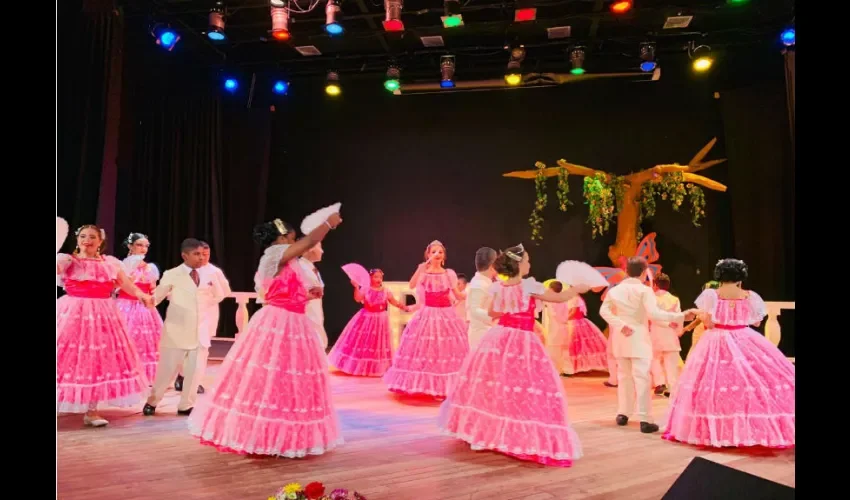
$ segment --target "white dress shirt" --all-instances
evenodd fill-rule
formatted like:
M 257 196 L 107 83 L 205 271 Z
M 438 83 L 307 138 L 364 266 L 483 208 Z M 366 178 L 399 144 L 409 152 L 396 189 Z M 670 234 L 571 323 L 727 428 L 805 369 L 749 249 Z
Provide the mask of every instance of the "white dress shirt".
M 328 340 L 324 325 L 323 303 L 322 298 L 308 300 L 305 309 L 305 313 L 310 320 L 315 324 L 318 330 L 319 337 L 325 349 L 327 348 Z M 298 263 L 304 272 L 303 275 L 306 281 L 306 286 L 308 290 L 312 288 L 319 287 L 324 288 L 325 285 L 318 270 L 312 262 L 302 257 L 298 259 Z
M 466 289 L 466 318 L 469 322 L 468 331 L 468 338 L 471 350 L 477 347 L 484 335 L 494 324 L 492 319 L 488 313 L 488 303 L 490 299 L 489 289 L 493 286 L 494 280 L 477 271 L 475 276 L 471 279 Z

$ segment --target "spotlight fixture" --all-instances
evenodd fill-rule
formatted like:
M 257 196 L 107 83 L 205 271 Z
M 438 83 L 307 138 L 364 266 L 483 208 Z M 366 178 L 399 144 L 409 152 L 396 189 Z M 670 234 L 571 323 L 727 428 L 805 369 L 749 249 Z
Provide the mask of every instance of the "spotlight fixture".
M 610 7 L 611 12 L 618 14 L 622 14 L 629 11 L 633 6 L 633 0 L 615 0 Z
M 327 76 L 325 90 L 326 94 L 330 96 L 337 96 L 341 94 L 341 88 L 339 84 L 339 76 L 338 72 L 334 71 L 328 71 Z
M 692 66 L 695 71 L 700 72 L 704 72 L 712 67 L 714 60 L 711 56 L 711 48 L 706 45 L 701 45 L 693 48 L 693 41 L 689 48 L 689 54 L 693 61 Z
M 396 91 L 400 88 L 400 70 L 396 64 L 390 63 L 387 70 L 386 74 L 386 78 L 384 82 L 384 88 L 388 91 L 392 93 Z
M 441 77 L 440 84 L 441 88 L 454 88 L 455 86 L 454 78 L 455 68 L 455 57 L 452 55 L 445 55 L 441 57 L 440 67 Z
M 461 9 L 459 0 L 444 0 L 444 14 L 441 18 L 444 28 L 448 28 L 459 27 L 464 25 L 463 17 L 460 11 Z
M 385 32 L 399 32 L 404 31 L 404 25 L 401 19 L 401 14 L 403 6 L 402 0 L 384 0 L 385 12 L 385 21 L 382 22 Z
M 519 85 L 522 80 L 521 65 L 526 55 L 526 50 L 523 45 L 514 45 L 510 50 L 510 55 L 505 76 L 505 80 L 508 85 L 513 86 Z
M 275 94 L 282 95 L 286 95 L 288 91 L 289 87 L 289 83 L 283 80 L 278 80 L 274 82 L 272 89 Z
M 210 40 L 217 41 L 222 41 L 226 39 L 225 26 L 225 7 L 223 1 L 216 1 L 209 14 L 208 19 L 208 28 L 207 35 Z
M 655 60 L 655 52 L 656 46 L 654 42 L 643 42 L 640 47 L 640 57 L 643 61 L 640 65 L 640 69 L 644 72 L 653 72 L 657 66 L 657 62 Z
M 336 21 L 336 16 L 340 11 L 339 0 L 327 0 L 325 11 L 326 17 L 326 23 L 324 27 L 325 30 L 329 35 L 334 36 L 342 34 L 344 30 L 341 24 Z
M 795 46 L 796 38 L 795 28 L 788 28 L 783 31 L 780 35 L 780 39 L 783 44 L 787 47 Z
M 224 89 L 230 93 L 235 93 L 238 89 L 239 85 L 237 80 L 231 77 L 227 77 L 224 81 Z
M 523 22 L 527 22 L 536 20 L 536 8 L 534 8 L 534 0 L 517 0 L 515 4 L 515 11 L 514 22 L 518 23 Z
M 155 39 L 156 44 L 167 51 L 171 51 L 180 39 L 179 34 L 166 25 L 160 24 L 155 24 L 151 31 L 151 34 Z
M 289 22 L 289 11 L 285 1 L 272 1 L 270 13 L 271 14 L 272 28 L 271 32 L 274 39 L 284 42 L 291 39 L 291 34 L 288 28 Z
M 585 47 L 575 47 L 569 51 L 569 59 L 572 65 L 571 74 L 576 75 L 581 75 L 585 73 L 583 66 L 585 59 Z

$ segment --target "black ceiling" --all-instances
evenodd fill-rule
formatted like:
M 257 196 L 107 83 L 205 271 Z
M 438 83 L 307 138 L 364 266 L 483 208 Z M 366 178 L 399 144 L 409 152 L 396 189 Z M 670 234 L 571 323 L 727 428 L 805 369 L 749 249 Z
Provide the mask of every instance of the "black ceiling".
M 587 49 L 585 68 L 590 72 L 635 71 L 640 61 L 638 57 L 640 42 L 656 41 L 659 61 L 687 58 L 687 44 L 709 45 L 715 53 L 744 50 L 752 46 L 776 43 L 779 32 L 794 20 L 794 0 L 751 0 L 741 5 L 721 0 L 635 0 L 633 10 L 619 16 L 608 11 L 612 0 L 553 0 L 532 2 L 537 9 L 537 21 L 513 23 L 516 2 L 500 0 L 461 0 L 464 27 L 444 29 L 442 25 L 443 0 L 405 0 L 402 17 L 406 30 L 400 34 L 383 32 L 384 6 L 382 0 L 342 0 L 339 20 L 345 28 L 345 34 L 333 38 L 324 33 L 325 0 L 297 0 L 300 10 L 314 9 L 306 13 L 292 12 L 290 26 L 293 39 L 285 44 L 272 39 L 269 33 L 271 26 L 269 0 L 231 0 L 226 2 L 226 42 L 214 43 L 205 37 L 212 0 L 156 0 L 124 3 L 129 44 L 154 44 L 149 30 L 153 22 L 167 23 L 182 36 L 172 52 L 159 51 L 159 56 L 190 65 L 238 68 L 250 71 L 281 69 L 292 75 L 317 75 L 334 68 L 344 72 L 372 73 L 384 71 L 390 58 L 400 63 L 405 78 L 424 78 L 439 74 L 439 56 L 454 53 L 458 62 L 458 76 L 503 72 L 508 59 L 505 44 L 522 43 L 528 49 L 523 71 L 566 71 L 569 67 L 567 51 L 578 43 Z M 692 14 L 690 26 L 680 29 L 662 29 L 667 17 Z M 546 27 L 571 26 L 570 38 L 550 41 Z M 442 35 L 445 47 L 425 48 L 420 37 Z M 320 56 L 304 57 L 294 47 L 312 44 L 322 52 Z

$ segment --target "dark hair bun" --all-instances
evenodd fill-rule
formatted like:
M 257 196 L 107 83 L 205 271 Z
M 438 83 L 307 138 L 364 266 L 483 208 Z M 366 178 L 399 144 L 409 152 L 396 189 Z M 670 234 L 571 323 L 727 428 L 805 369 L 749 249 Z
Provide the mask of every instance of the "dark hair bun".
M 718 261 L 714 270 L 714 279 L 721 283 L 728 283 L 741 282 L 747 279 L 748 275 L 748 267 L 744 261 L 738 259 L 728 258 Z
M 128 246 L 133 244 L 140 239 L 149 239 L 145 234 L 141 233 L 133 232 L 135 233 L 130 233 L 130 235 L 123 241 L 123 245 Z
M 253 230 L 252 236 L 255 242 L 259 244 L 264 248 L 266 248 L 274 243 L 280 235 L 280 234 L 273 222 L 265 222 L 255 226 Z
M 516 246 L 507 249 L 499 254 L 494 261 L 493 266 L 497 273 L 512 278 L 518 275 L 520 262 L 509 256 L 508 252 L 521 258 L 525 252 L 522 246 Z

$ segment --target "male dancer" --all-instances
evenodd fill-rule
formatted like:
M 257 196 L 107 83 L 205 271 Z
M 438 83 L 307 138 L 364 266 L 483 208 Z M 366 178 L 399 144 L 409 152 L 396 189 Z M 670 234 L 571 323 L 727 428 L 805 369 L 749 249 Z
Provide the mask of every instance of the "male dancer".
M 651 409 L 650 368 L 653 355 L 653 349 L 649 333 L 649 320 L 683 325 L 684 321 L 694 316 L 694 309 L 684 313 L 664 311 L 658 308 L 653 290 L 643 283 L 648 264 L 644 258 L 631 256 L 626 263 L 626 272 L 629 277 L 608 291 L 599 313 L 608 323 L 613 345 L 613 351 L 618 363 L 618 410 L 616 418 L 617 425 L 624 426 L 628 423 L 628 416 L 634 409 L 637 396 L 637 416 L 640 420 L 640 429 L 642 433 L 652 433 L 658 431 L 658 425 L 652 422 Z
M 152 392 L 143 409 L 145 416 L 153 415 L 169 384 L 183 364 L 187 384 L 178 405 L 178 414 L 188 416 L 192 411 L 200 382 L 204 375 L 210 342 L 209 330 L 201 327 L 204 323 L 203 315 L 208 313 L 204 295 L 200 288 L 205 285 L 210 288 L 213 296 L 223 298 L 223 291 L 212 279 L 209 270 L 205 270 L 202 243 L 195 238 L 187 238 L 181 245 L 181 253 L 184 263 L 165 272 L 154 292 L 155 303 L 159 303 L 167 297 L 169 301 L 160 343 L 160 356 Z
M 466 316 L 469 323 L 468 330 L 468 338 L 470 346 L 470 351 L 474 351 L 482 339 L 484 334 L 493 326 L 493 322 L 488 313 L 488 302 L 490 298 L 489 289 L 498 275 L 492 266 L 497 256 L 497 252 L 493 248 L 483 247 L 476 251 L 475 258 L 476 273 L 467 286 L 466 301 Z
M 328 338 L 324 326 L 324 322 L 323 303 L 322 299 L 324 287 L 324 283 L 318 270 L 314 263 L 321 261 L 324 252 L 321 243 L 318 243 L 303 254 L 299 261 L 300 266 L 304 269 L 306 278 L 308 282 L 307 286 L 312 299 L 307 302 L 306 309 L 306 315 L 314 324 L 318 333 L 320 342 L 324 350 L 327 350 L 328 344 Z
M 210 263 L 210 246 L 206 241 L 200 240 L 203 262 L 199 271 L 204 277 L 209 277 L 209 281 L 205 280 L 198 288 L 201 309 L 199 328 L 204 331 L 207 338 L 216 337 L 220 314 L 219 303 L 232 292 L 229 283 L 221 269 Z M 175 390 L 179 392 L 183 389 L 184 380 L 181 363 L 181 369 L 174 383 Z M 203 386 L 198 385 L 198 394 L 204 394 L 205 390 Z
M 655 394 L 670 397 L 671 392 L 675 389 L 678 379 L 681 348 L 679 338 L 683 333 L 682 325 L 650 321 L 650 336 L 652 341 L 654 353 L 651 371 Z M 680 299 L 669 292 L 671 281 L 668 275 L 660 272 L 653 281 L 653 288 L 655 292 L 657 304 L 660 309 L 671 312 L 677 312 L 681 311 Z

